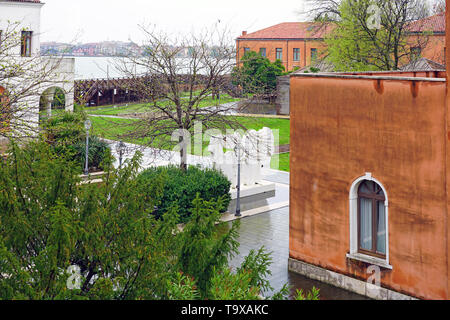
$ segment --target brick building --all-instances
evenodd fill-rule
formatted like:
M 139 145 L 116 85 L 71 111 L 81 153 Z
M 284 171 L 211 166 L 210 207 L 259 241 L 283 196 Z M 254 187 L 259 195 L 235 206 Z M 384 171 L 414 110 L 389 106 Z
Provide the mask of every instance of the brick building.
M 247 50 L 258 52 L 272 61 L 278 59 L 282 61 L 286 70 L 291 70 L 295 67 L 301 68 L 311 64 L 313 60 L 319 57 L 320 53 L 325 47 L 323 37 L 327 29 L 321 28 L 319 24 L 307 22 L 286 22 L 264 29 L 252 33 L 242 32 L 241 36 L 236 39 L 237 59 L 238 63 Z
M 295 67 L 302 68 L 309 66 L 318 58 L 326 54 L 326 45 L 324 41 L 324 36 L 332 29 L 331 25 L 325 27 L 318 23 L 306 22 L 285 22 L 251 33 L 243 31 L 241 36 L 236 39 L 237 61 L 238 64 L 247 50 L 258 52 L 273 62 L 277 59 L 281 60 L 287 71 L 293 70 Z M 445 22 L 445 15 L 442 13 L 412 23 L 408 28 L 409 42 L 412 54 L 432 60 L 442 64 L 444 63 Z M 409 63 L 412 60 L 405 60 L 405 64 Z M 422 36 L 424 31 L 426 31 L 426 37 Z
M 445 30 L 446 26 L 445 19 L 445 13 L 441 13 L 412 23 L 408 30 L 412 51 L 423 57 L 441 64 L 445 64 Z M 420 35 L 425 31 L 427 33 L 424 41 L 417 40 L 417 38 L 424 37 Z

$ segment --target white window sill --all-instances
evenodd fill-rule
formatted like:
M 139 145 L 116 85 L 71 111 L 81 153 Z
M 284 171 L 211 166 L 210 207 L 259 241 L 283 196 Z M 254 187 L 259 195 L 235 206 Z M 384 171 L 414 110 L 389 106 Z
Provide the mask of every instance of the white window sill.
M 349 259 L 360 261 L 374 265 L 380 266 L 380 267 L 392 270 L 393 268 L 391 265 L 386 262 L 386 260 L 379 258 L 366 255 L 359 253 L 352 253 L 354 254 L 347 253 L 346 257 Z

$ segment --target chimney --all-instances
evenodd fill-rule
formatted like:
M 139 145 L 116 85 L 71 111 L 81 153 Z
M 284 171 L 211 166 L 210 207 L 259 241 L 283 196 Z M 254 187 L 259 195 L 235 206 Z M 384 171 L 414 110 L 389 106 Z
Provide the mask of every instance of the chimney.
M 247 35 L 247 31 L 242 31 L 242 36 L 243 36 Z

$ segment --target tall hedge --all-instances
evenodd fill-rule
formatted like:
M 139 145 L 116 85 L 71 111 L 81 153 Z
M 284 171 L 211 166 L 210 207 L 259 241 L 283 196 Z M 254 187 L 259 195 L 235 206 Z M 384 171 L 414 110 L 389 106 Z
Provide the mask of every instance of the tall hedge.
M 170 165 L 161 167 L 153 167 L 145 170 L 138 177 L 141 181 L 157 179 L 161 175 L 165 176 L 164 183 L 163 194 L 159 204 L 154 212 L 157 218 L 161 217 L 170 207 L 174 205 L 178 206 L 178 211 L 180 218 L 180 222 L 184 222 L 188 221 L 193 207 L 192 203 L 198 193 L 201 199 L 210 200 L 216 200 L 220 197 L 224 197 L 222 212 L 226 211 L 231 200 L 230 191 L 231 182 L 221 172 L 213 169 L 202 169 L 196 166 L 189 166 L 186 171 L 182 171 L 178 166 Z

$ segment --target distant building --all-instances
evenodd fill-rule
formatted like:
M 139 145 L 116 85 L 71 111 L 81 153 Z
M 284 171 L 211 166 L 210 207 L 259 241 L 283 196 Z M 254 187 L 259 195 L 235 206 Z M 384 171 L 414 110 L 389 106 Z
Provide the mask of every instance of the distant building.
M 410 36 L 411 49 L 412 53 L 416 57 L 410 57 L 413 61 L 417 58 L 423 57 L 437 62 L 441 64 L 445 64 L 445 34 L 446 30 L 445 13 L 440 13 L 421 20 L 415 21 L 409 26 L 407 31 Z M 422 32 L 426 32 L 425 40 L 419 41 L 418 38 L 422 37 Z M 422 43 L 422 46 L 417 45 Z
M 246 51 L 255 51 L 266 57 L 273 62 L 278 59 L 282 62 L 286 70 L 292 70 L 295 68 L 302 68 L 309 65 L 320 57 L 320 53 L 325 47 L 323 38 L 328 29 L 321 27 L 320 24 L 308 22 L 286 22 L 251 33 L 243 31 L 241 36 L 236 39 L 237 61 L 238 65 Z
M 41 111 L 45 111 L 50 114 L 56 91 L 64 94 L 65 110 L 73 110 L 74 95 L 73 91 L 74 83 L 74 58 L 40 57 L 40 35 L 41 9 L 44 4 L 37 0 L 0 0 L 0 33 L 3 37 L 0 41 L 0 46 L 9 44 L 11 48 L 3 51 L 2 59 L 7 59 L 13 65 L 23 65 L 28 62 L 29 73 L 45 70 L 53 78 L 45 80 L 26 75 L 22 77 L 0 78 L 0 94 L 18 97 L 23 100 L 16 102 L 27 106 L 25 111 L 21 111 L 21 121 L 26 122 L 31 126 L 38 125 L 40 118 Z M 18 92 L 33 85 L 29 81 L 36 81 L 35 85 L 26 93 L 26 97 L 22 97 Z M 10 39 L 17 32 L 16 40 L 11 40 L 4 39 L 8 33 Z
M 325 26 L 319 23 L 307 22 L 285 22 L 251 33 L 243 32 L 236 40 L 236 46 L 237 54 L 236 59 L 238 65 L 246 51 L 255 51 L 266 57 L 273 62 L 277 59 L 281 60 L 287 71 L 308 67 L 319 62 L 322 57 L 326 55 L 326 45 L 324 41 L 326 34 L 332 30 L 333 26 L 329 24 Z M 445 45 L 445 15 L 442 13 L 424 19 L 412 22 L 407 28 L 408 41 L 411 51 L 411 57 L 405 58 L 404 65 L 419 58 L 424 57 L 442 64 L 444 63 Z
M 132 53 L 137 53 L 141 52 L 141 48 L 135 44 L 130 42 L 110 41 L 104 41 L 106 42 L 90 43 L 73 45 L 69 44 L 50 42 L 41 43 L 41 52 L 45 55 L 53 55 L 51 54 L 70 56 L 87 56 L 91 57 L 102 56 L 112 57 L 117 56 L 126 56 Z

